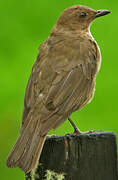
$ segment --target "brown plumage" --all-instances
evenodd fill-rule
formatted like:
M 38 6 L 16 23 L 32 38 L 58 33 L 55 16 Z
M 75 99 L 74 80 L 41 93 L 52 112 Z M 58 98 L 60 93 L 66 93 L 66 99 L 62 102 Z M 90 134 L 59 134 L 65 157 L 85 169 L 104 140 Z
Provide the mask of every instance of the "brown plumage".
M 100 54 L 99 49 L 95 41 L 90 33 L 89 28 L 92 21 L 97 17 L 110 13 L 110 11 L 105 10 L 101 11 L 97 11 L 83 6 L 77 5 L 66 9 L 63 13 L 59 18 L 48 39 L 41 45 L 39 50 L 39 54 L 35 63 L 33 67 L 31 75 L 27 86 L 24 103 L 24 108 L 21 128 L 19 137 L 10 154 L 8 157 L 7 164 L 8 167 L 15 167 L 17 166 L 23 170 L 23 171 L 28 172 L 35 168 L 41 153 L 42 148 L 49 130 L 57 128 L 60 125 L 75 111 L 80 109 L 86 104 L 90 101 L 93 96 L 94 92 L 96 76 L 100 66 Z

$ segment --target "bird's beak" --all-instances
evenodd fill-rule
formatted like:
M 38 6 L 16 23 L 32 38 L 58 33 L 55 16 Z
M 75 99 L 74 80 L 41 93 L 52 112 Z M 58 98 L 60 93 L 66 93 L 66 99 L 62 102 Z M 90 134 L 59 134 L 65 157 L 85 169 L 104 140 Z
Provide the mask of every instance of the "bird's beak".
M 95 18 L 106 15 L 112 12 L 108 10 L 97 10 L 97 13 L 95 14 Z

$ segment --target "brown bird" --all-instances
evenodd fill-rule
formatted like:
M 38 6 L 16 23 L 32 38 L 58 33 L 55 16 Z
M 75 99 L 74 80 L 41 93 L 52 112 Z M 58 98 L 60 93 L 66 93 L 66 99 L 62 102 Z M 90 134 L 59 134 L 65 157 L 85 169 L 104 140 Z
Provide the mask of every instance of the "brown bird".
M 68 118 L 74 127 L 76 132 L 81 133 L 75 126 L 69 116 L 74 112 L 81 109 L 85 105 L 90 102 L 94 94 L 95 86 L 96 76 L 99 70 L 101 64 L 99 47 L 92 36 L 90 32 L 90 26 L 93 20 L 99 17 L 111 12 L 107 10 L 94 10 L 90 8 L 83 6 L 79 5 L 75 5 L 65 10 L 59 18 L 49 37 L 40 47 L 39 51 L 40 51 L 32 70 L 28 83 L 26 90 L 25 98 L 24 103 L 24 108 L 21 127 L 19 136 L 16 143 L 8 157 L 7 162 L 7 167 L 15 167 L 17 166 L 23 170 L 23 171 L 28 172 L 35 168 L 39 159 L 48 131 L 52 129 L 55 129 L 63 123 Z

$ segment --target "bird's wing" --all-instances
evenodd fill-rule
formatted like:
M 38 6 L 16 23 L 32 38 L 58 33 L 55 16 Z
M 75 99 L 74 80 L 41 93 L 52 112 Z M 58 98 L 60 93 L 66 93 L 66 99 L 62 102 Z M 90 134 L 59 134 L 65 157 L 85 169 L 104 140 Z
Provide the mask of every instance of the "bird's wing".
M 93 88 L 93 80 L 97 70 L 96 59 L 97 54 L 95 48 L 90 48 L 82 43 L 78 45 L 78 49 L 75 50 L 77 45 L 74 41 L 73 43 L 75 47 L 71 47 L 72 45 L 65 44 L 65 47 L 61 43 L 54 46 L 49 47 L 47 55 L 43 56 L 37 60 L 31 75 L 27 88 L 25 99 L 25 105 L 23 119 L 23 129 L 28 125 L 29 120 L 32 115 L 39 114 L 39 119 L 41 122 L 40 128 L 41 134 L 47 133 L 50 129 L 54 127 L 57 122 L 61 119 L 65 118 L 74 111 L 81 108 L 84 104 L 87 99 L 90 95 L 91 88 Z M 85 53 L 83 51 L 85 47 Z

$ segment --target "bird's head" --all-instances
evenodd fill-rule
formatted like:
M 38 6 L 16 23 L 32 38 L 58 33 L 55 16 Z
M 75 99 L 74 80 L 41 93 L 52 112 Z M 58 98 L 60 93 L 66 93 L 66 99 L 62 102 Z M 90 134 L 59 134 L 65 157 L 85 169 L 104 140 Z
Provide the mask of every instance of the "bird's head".
M 73 6 L 65 10 L 59 18 L 57 22 L 57 25 L 69 30 L 87 30 L 89 27 L 92 21 L 98 17 L 103 16 L 110 13 L 112 11 L 106 10 L 96 10 L 89 8 L 85 6 L 80 5 L 76 5 L 74 6 Z

